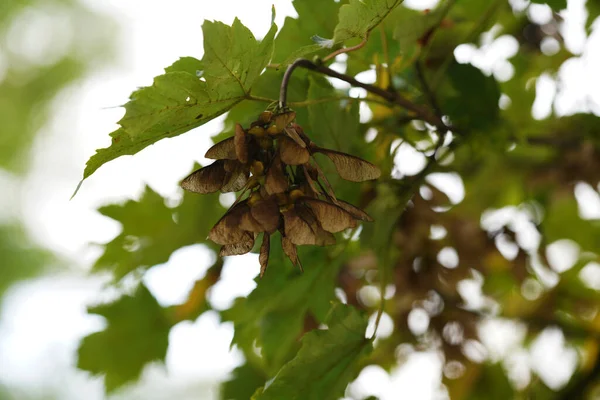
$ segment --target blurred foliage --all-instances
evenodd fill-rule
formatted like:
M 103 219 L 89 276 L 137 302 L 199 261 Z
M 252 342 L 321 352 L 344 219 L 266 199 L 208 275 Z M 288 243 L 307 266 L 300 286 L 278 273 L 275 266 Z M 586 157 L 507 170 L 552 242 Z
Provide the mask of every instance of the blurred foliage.
M 244 353 L 245 363 L 235 369 L 221 390 L 222 399 L 337 399 L 365 365 L 378 364 L 390 371 L 401 362 L 400 345 L 419 351 L 437 351 L 444 366 L 443 384 L 452 399 L 587 399 L 600 380 L 598 287 L 586 280 L 598 259 L 600 235 L 598 220 L 582 219 L 580 200 L 575 197 L 574 186 L 583 181 L 596 190 L 600 179 L 600 120 L 594 114 L 552 115 L 538 121 L 532 117 L 536 81 L 543 73 L 554 79 L 564 62 L 575 57 L 564 45 L 560 25 L 565 1 L 534 1 L 551 7 L 551 20 L 541 26 L 529 19 L 526 8 L 513 8 L 507 0 L 446 0 L 426 12 L 411 10 L 393 0 L 335 1 L 295 0 L 298 18 L 287 18 L 276 36 L 274 27 L 260 43 L 236 20 L 231 27 L 216 22 L 203 24 L 206 55 L 199 61 L 185 56 L 156 78 L 153 86 L 135 91 L 109 149 L 101 149 L 88 165 L 85 176 L 110 159 L 135 152 L 164 137 L 179 135 L 227 111 L 223 132 L 215 137 L 216 142 L 232 135 L 236 122 L 247 127 L 262 110 L 277 103 L 284 66 L 300 55 L 312 54 L 330 64 L 332 51 L 357 46 L 335 62 L 350 77 L 369 70 L 375 77 L 373 86 L 400 95 L 419 107 L 408 110 L 370 93 L 361 101 L 349 90 L 335 88 L 320 74 L 296 69 L 289 83 L 289 105 L 297 111 L 297 121 L 315 143 L 359 156 L 377 164 L 385 174 L 377 181 L 355 186 L 334 177 L 332 164 L 322 166 L 339 196 L 367 210 L 376 221 L 340 236 L 336 246 L 299 249 L 305 272 L 298 272 L 285 258 L 278 240 L 272 240 L 269 270 L 251 294 L 220 313 L 222 320 L 234 323 L 233 344 Z M 89 309 L 106 317 L 108 328 L 82 339 L 79 367 L 105 378 L 106 390 L 114 390 L 138 377 L 145 363 L 163 360 L 169 328 L 179 321 L 195 318 L 212 307 L 205 294 L 220 278 L 222 259 L 218 259 L 194 288 L 184 304 L 162 309 L 144 287 L 109 304 Z M 95 271 L 112 271 L 116 284 L 164 262 L 180 247 L 199 242 L 216 249 L 205 237 L 224 210 L 216 196 L 185 195 L 181 203 L 173 208 L 148 188 L 140 200 L 101 208 L 99 212 L 123 224 L 123 232 L 105 246 Z M 483 352 L 482 325 L 502 319 L 527 328 L 519 350 L 527 351 L 547 327 L 559 327 L 568 348 L 577 350 L 578 363 L 569 383 L 556 390 L 533 371 L 531 379 L 514 378 L 506 357 L 497 360 Z M 467 44 L 482 57 L 499 38 L 514 44 L 517 51 L 485 69 L 474 57 L 470 63 L 458 63 L 453 52 L 459 44 Z M 570 239 L 578 248 L 574 264 L 560 269 L 547 251 L 560 239 Z M 390 335 L 366 339 L 367 318 L 384 311 L 394 323 Z M 403 148 L 420 154 L 426 165 L 412 174 L 403 174 Z M 464 200 L 441 184 L 452 179 L 465 186 Z M 428 323 L 421 330 L 409 321 L 416 309 L 426 314 Z M 560 47 L 552 54 L 543 50 L 542 42 L 552 38 Z M 587 1 L 591 19 L 598 15 L 597 2 Z M 448 126 L 431 124 L 431 114 Z M 385 302 L 382 292 L 393 289 Z M 475 295 L 463 289 L 476 287 Z
M 21 189 L 24 178 L 29 171 L 33 145 L 39 132 L 49 125 L 57 109 L 55 100 L 60 93 L 82 79 L 92 70 L 103 66 L 110 59 L 116 25 L 112 21 L 74 0 L 7 0 L 0 3 L 0 174 L 11 182 L 8 188 L 2 187 L 0 191 L 4 199 L 0 222 L 0 312 L 9 310 L 2 310 L 4 296 L 13 285 L 65 267 L 64 261 L 46 249 L 42 249 L 29 235 L 21 219 L 22 206 Z M 16 388 L 0 376 L 0 399 L 49 399 L 58 398 L 56 393 L 38 394 L 28 388 Z M 3 368 L 10 368 L 6 363 Z
M 35 0 L 15 1 L 10 0 L 0 3 L 0 121 L 0 168 L 18 179 L 28 171 L 31 148 L 36 135 L 49 121 L 52 116 L 54 99 L 61 90 L 80 79 L 93 67 L 102 66 L 110 52 L 112 35 L 115 29 L 112 22 L 74 1 L 68 0 L 42 1 Z M 55 261 L 52 255 L 38 248 L 31 242 L 17 218 L 13 218 L 4 225 L 0 225 L 0 301 L 4 291 L 15 281 L 36 276 Z M 19 204 L 10 204 L 14 209 L 19 210 Z M 99 42 L 98 37 L 105 38 Z
M 14 283 L 18 281 L 36 276 L 52 263 L 53 259 L 51 254 L 43 250 L 38 248 L 28 240 L 27 236 L 19 225 L 0 225 L 0 253 L 1 257 L 0 278 L 0 306 L 2 299 L 2 294 Z

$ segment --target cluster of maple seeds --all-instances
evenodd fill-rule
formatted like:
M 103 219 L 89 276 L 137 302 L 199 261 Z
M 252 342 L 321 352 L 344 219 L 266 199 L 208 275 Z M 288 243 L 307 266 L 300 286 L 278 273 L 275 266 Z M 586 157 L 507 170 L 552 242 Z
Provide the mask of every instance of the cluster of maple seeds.
M 302 268 L 297 252 L 296 245 L 311 245 L 324 246 L 335 244 L 334 233 L 356 226 L 356 220 L 372 221 L 371 217 L 362 210 L 336 197 L 327 179 L 313 158 L 314 153 L 322 153 L 332 161 L 339 175 L 344 179 L 355 182 L 376 179 L 381 175 L 379 169 L 371 163 L 351 155 L 319 147 L 311 141 L 300 126 L 294 122 L 296 112 L 290 111 L 275 114 L 266 110 L 246 131 L 240 124 L 236 124 L 235 135 L 216 144 L 207 151 L 205 157 L 217 160 L 210 165 L 193 172 L 180 183 L 183 189 L 202 194 L 218 192 L 241 192 L 232 206 L 210 231 L 209 238 L 214 242 L 221 245 L 220 256 L 245 254 L 251 250 L 259 234 L 264 233 L 260 251 L 261 277 L 267 268 L 270 248 L 270 236 L 278 230 L 281 234 L 281 240 L 283 251 L 293 264 Z

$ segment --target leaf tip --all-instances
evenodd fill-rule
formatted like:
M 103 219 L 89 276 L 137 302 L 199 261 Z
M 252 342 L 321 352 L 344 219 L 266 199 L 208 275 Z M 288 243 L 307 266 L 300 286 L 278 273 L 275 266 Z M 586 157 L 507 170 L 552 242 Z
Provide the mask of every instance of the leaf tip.
M 82 185 L 85 178 L 82 178 L 79 182 L 69 200 L 70 201 L 75 197 Z

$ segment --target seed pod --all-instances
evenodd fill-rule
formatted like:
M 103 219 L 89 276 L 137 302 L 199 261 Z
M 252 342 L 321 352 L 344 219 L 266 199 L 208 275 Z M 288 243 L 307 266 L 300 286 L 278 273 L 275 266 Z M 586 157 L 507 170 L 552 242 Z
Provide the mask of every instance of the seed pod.
M 263 137 L 267 134 L 264 128 L 260 126 L 254 126 L 248 130 L 248 134 L 255 135 L 253 136 L 259 137 Z
M 244 164 L 248 162 L 248 150 L 246 140 L 246 134 L 243 128 L 240 124 L 236 124 L 235 128 L 235 132 L 234 141 L 236 155 L 238 160 Z
M 310 155 L 307 149 L 300 146 L 292 140 L 286 137 L 282 137 L 278 140 L 279 146 L 279 151 L 281 159 L 285 164 L 290 165 L 301 165 L 306 163 L 310 160 Z
M 279 129 L 276 125 L 272 125 L 268 127 L 266 131 L 268 135 L 275 136 L 280 134 L 284 131 L 281 129 Z
M 270 122 L 272 118 L 273 114 L 272 112 L 268 111 L 264 111 L 259 115 L 259 119 L 258 119 L 262 124 L 266 124 Z
M 250 172 L 255 176 L 262 176 L 264 172 L 264 166 L 262 162 L 258 161 L 252 161 L 251 167 L 250 168 Z

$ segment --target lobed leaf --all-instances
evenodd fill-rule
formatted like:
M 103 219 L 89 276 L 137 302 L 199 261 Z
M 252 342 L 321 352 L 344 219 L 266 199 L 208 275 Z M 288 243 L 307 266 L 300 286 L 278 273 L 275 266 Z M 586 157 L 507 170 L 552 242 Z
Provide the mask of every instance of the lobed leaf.
M 95 306 L 88 309 L 89 313 L 100 315 L 106 319 L 107 327 L 102 331 L 90 334 L 81 341 L 78 351 L 78 360 L 77 367 L 96 375 L 103 375 L 106 391 L 111 392 L 127 383 L 138 379 L 145 365 L 154 361 L 164 362 L 168 344 L 168 336 L 172 323 L 165 316 L 164 311 L 145 286 L 140 285 L 132 296 L 124 296 L 112 303 Z
M 96 262 L 93 268 L 95 272 L 111 272 L 117 281 L 131 272 L 140 268 L 147 269 L 153 266 L 167 262 L 171 254 L 180 247 L 203 242 L 211 227 L 226 210 L 218 201 L 218 196 L 212 195 L 199 196 L 192 193 L 185 193 L 181 204 L 175 208 L 170 208 L 165 205 L 165 199 L 147 187 L 138 201 L 130 200 L 121 205 L 111 205 L 98 208 L 101 214 L 118 222 L 122 225 L 122 232 L 108 243 L 103 245 L 103 253 Z M 205 242 L 210 246 L 211 242 Z
M 139 89 L 132 94 L 128 103 L 124 106 L 126 110 L 125 116 L 119 121 L 121 127 L 111 134 L 112 142 L 110 147 L 98 150 L 87 162 L 83 179 L 89 176 L 105 163 L 123 155 L 131 155 L 162 139 L 177 136 L 201 125 L 224 113 L 247 97 L 252 86 L 271 58 L 276 27 L 274 24 L 263 40 L 258 42 L 251 32 L 236 18 L 231 27 L 219 22 L 205 21 L 203 25 L 204 47 L 205 54 L 201 62 L 190 58 L 181 59 L 170 67 L 164 75 L 156 77 L 152 86 Z M 200 80 L 193 69 L 203 67 L 203 80 Z
M 350 3 L 342 6 L 339 11 L 339 21 L 335 29 L 334 34 L 333 41 L 337 43 L 353 38 L 360 38 L 365 39 L 373 28 L 374 28 L 395 8 L 402 3 L 403 0 L 351 0 Z
M 327 322 L 328 330 L 314 330 L 306 334 L 302 339 L 302 345 L 297 355 L 278 372 L 273 381 L 266 385 L 264 389 L 257 391 L 253 397 L 254 400 L 305 399 L 335 400 L 343 396 L 344 389 L 347 385 L 357 374 L 360 367 L 360 362 L 372 349 L 372 340 L 364 338 L 368 321 L 367 317 L 349 305 L 337 304 L 333 308 Z

